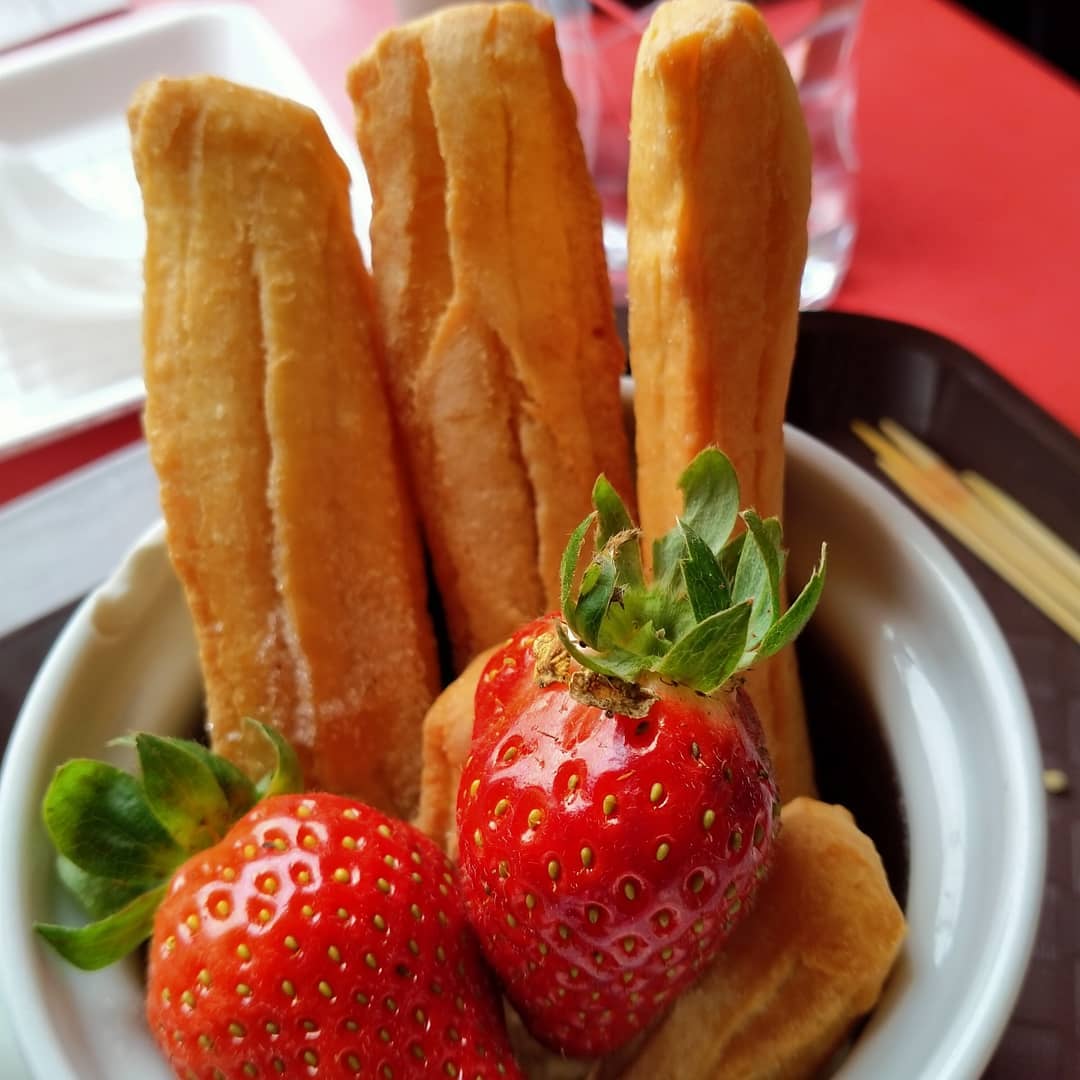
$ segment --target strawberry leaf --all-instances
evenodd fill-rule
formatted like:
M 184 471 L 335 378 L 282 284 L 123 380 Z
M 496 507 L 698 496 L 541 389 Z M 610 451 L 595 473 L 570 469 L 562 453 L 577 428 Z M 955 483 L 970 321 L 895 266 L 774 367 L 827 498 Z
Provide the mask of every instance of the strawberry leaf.
M 772 625 L 761 641 L 756 654 L 758 658 L 766 658 L 774 654 L 796 638 L 808 622 L 816 607 L 824 587 L 826 568 L 827 548 L 823 543 L 819 562 L 800 594 L 785 613 Z
M 611 601 L 616 584 L 617 568 L 614 558 L 606 552 L 598 552 L 590 563 L 583 576 L 576 608 L 575 631 L 591 646 L 596 646 L 601 624 Z
M 748 645 L 756 645 L 778 617 L 780 609 L 780 567 L 778 553 L 762 521 L 754 511 L 748 510 L 741 514 L 747 530 L 732 590 L 732 600 L 736 603 L 746 600 L 754 602 L 748 634 Z
M 146 890 L 143 886 L 100 877 L 86 872 L 62 856 L 58 856 L 56 863 L 57 873 L 62 883 L 92 918 L 99 919 L 111 914 L 123 907 Z
M 699 452 L 680 477 L 678 484 L 684 495 L 684 511 L 682 518 L 705 542 L 714 553 L 718 553 L 726 542 L 737 520 L 739 511 L 739 482 L 733 466 L 727 456 L 713 446 Z
M 275 765 L 255 786 L 256 798 L 261 800 L 275 795 L 297 793 L 303 790 L 303 777 L 299 762 L 290 744 L 273 726 L 247 718 L 245 722 L 256 726 L 270 743 L 275 753 Z
M 167 885 L 161 885 L 140 895 L 118 911 L 100 920 L 79 928 L 72 928 L 51 924 L 35 923 L 34 928 L 64 958 L 82 970 L 98 970 L 125 956 L 151 935 L 155 912 L 166 891 Z
M 653 662 L 652 658 L 634 654 L 624 649 L 616 647 L 599 652 L 582 648 L 574 640 L 563 625 L 559 624 L 556 629 L 560 641 L 573 658 L 584 667 L 595 672 L 629 682 L 636 680 L 643 672 L 651 667 Z
M 172 838 L 156 817 L 142 787 L 133 776 L 109 764 L 85 759 L 74 759 L 59 768 L 48 788 L 43 803 L 44 820 L 57 852 L 85 871 L 100 877 L 133 883 L 156 884 L 168 876 L 183 860 L 186 853 Z
M 603 651 L 614 648 L 619 648 L 646 656 L 663 656 L 670 648 L 670 642 L 658 632 L 653 620 L 648 614 L 645 606 L 641 603 L 644 593 L 626 593 L 624 603 L 611 603 L 601 628 L 597 648 Z
M 645 583 L 637 531 L 620 497 L 602 475 L 593 487 L 594 514 L 581 523 L 571 536 L 561 562 L 561 597 L 567 650 L 580 664 L 594 672 L 627 681 L 651 670 L 710 694 L 738 671 L 775 652 L 800 631 L 820 596 L 820 573 L 816 574 L 787 616 L 782 612 L 782 585 L 787 556 L 778 519 L 761 519 L 751 508 L 739 513 L 739 484 L 731 461 L 716 448 L 706 448 L 692 461 L 680 478 L 685 510 L 673 529 L 653 544 L 653 583 Z M 594 519 L 597 523 L 595 552 L 575 591 L 575 581 L 585 536 Z M 740 516 L 745 527 L 737 536 L 730 536 Z
M 643 587 L 644 579 L 640 549 L 637 539 L 637 531 L 622 500 L 612 485 L 601 474 L 595 483 L 592 494 L 593 503 L 596 508 L 598 524 L 595 547 L 602 549 L 608 546 L 611 541 L 616 540 L 615 548 L 612 552 L 618 569 L 620 584 L 631 587 Z
M 707 545 L 714 554 L 720 553 L 738 518 L 739 487 L 737 477 L 729 459 L 717 448 L 707 448 L 697 455 L 680 477 L 678 484 L 684 495 L 684 510 L 681 518 Z M 653 543 L 653 577 L 662 588 L 671 588 L 685 550 L 685 539 L 678 523 L 672 530 Z
M 573 626 L 576 608 L 573 592 L 575 576 L 585 535 L 597 516 L 595 512 L 588 515 L 573 531 L 562 556 L 560 569 L 561 589 L 560 602 L 564 619 Z
M 211 770 L 227 802 L 231 822 L 239 818 L 255 804 L 256 792 L 253 783 L 242 771 L 225 758 L 212 752 L 197 741 L 165 737 L 160 737 L 166 742 L 181 746 L 197 757 Z
M 148 733 L 139 733 L 135 739 L 141 768 L 144 791 L 153 813 L 178 844 L 188 852 L 200 850 L 213 844 L 224 835 L 231 823 L 228 804 L 214 773 L 203 760 L 180 741 L 169 741 Z
M 653 542 L 653 573 L 657 589 L 671 590 L 678 574 L 679 564 L 685 550 L 685 541 L 682 533 L 677 524 L 673 529 Z
M 741 532 L 730 540 L 725 545 L 719 554 L 717 560 L 729 592 L 733 590 L 735 577 L 746 538 L 746 532 Z
M 698 622 L 730 606 L 732 601 L 716 557 L 701 537 L 686 522 L 679 520 L 679 526 L 684 537 L 686 557 L 680 562 L 687 593 L 695 618 Z
M 766 536 L 769 542 L 777 551 L 782 556 L 786 556 L 783 546 L 782 526 L 778 518 L 774 516 L 762 520 L 762 525 Z
M 744 653 L 752 606 L 749 600 L 714 614 L 698 624 L 678 641 L 655 668 L 657 674 L 673 679 L 705 693 L 710 693 L 722 685 L 734 673 Z

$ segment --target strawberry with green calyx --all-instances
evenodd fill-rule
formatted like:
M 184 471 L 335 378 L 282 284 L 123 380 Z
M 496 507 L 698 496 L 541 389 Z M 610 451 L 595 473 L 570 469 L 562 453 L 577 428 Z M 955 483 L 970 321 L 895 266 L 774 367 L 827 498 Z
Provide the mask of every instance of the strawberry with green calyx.
M 60 878 L 96 922 L 77 928 L 38 923 L 35 928 L 65 959 L 86 970 L 101 969 L 127 954 L 151 935 L 155 911 L 174 873 L 191 855 L 220 841 L 236 821 L 262 798 L 302 790 L 301 771 L 292 749 L 274 728 L 258 725 L 274 750 L 275 765 L 257 785 L 228 761 L 192 741 L 141 733 L 115 741 L 113 745 L 130 745 L 136 750 L 142 773 L 141 780 L 115 766 L 91 759 L 72 759 L 58 769 L 43 800 L 43 819 L 58 855 L 57 865 Z
M 520 1077 L 508 1044 L 499 1004 L 467 922 L 452 865 L 432 842 L 409 826 L 342 795 L 288 793 L 301 779 L 292 752 L 271 729 L 263 729 L 278 750 L 279 766 L 258 786 L 197 744 L 143 735 L 133 737 L 142 767 L 142 781 L 101 762 L 73 761 L 59 769 L 45 798 L 45 819 L 61 858 L 61 875 L 99 921 L 78 929 L 39 924 L 37 929 L 62 955 L 84 968 L 102 967 L 151 936 L 147 977 L 147 1016 L 152 1033 L 178 1076 L 224 1079 L 282 1075 L 386 1078 L 416 1076 Z
M 654 546 L 655 583 L 646 583 L 635 531 L 619 498 L 602 476 L 593 490 L 596 511 L 573 532 L 562 563 L 562 616 L 547 616 L 523 628 L 489 660 L 476 691 L 473 745 L 458 790 L 459 864 L 468 910 L 489 959 L 535 1037 L 566 1054 L 589 1056 L 610 1052 L 630 1040 L 696 978 L 749 907 L 768 869 L 779 820 L 778 794 L 753 704 L 731 676 L 790 642 L 810 618 L 824 584 L 824 557 L 796 602 L 782 612 L 780 597 L 785 558 L 779 522 L 738 510 L 738 483 L 726 456 L 706 449 L 681 477 L 686 511 L 674 529 Z M 595 526 L 595 552 L 574 587 L 586 533 Z M 740 517 L 746 529 L 732 540 L 729 535 Z

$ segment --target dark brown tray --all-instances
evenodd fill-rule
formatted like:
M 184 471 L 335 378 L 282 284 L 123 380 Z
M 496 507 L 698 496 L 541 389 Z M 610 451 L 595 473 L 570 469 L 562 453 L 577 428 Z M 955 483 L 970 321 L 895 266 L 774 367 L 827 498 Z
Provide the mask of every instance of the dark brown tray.
M 876 473 L 871 455 L 849 431 L 855 417 L 872 422 L 889 415 L 936 449 L 954 466 L 975 469 L 1017 497 L 1075 547 L 1080 547 L 1080 442 L 960 346 L 931 333 L 899 323 L 839 313 L 811 313 L 803 316 L 789 407 L 790 420 Z M 1080 841 L 1075 870 L 1072 864 L 1071 837 L 1080 837 L 1080 804 L 1075 793 L 1049 799 L 1050 837 L 1047 886 L 1040 929 L 1029 974 L 1012 1020 L 985 1077 L 1004 1080 L 1026 1074 L 1045 1080 L 1064 1080 L 1080 1075 Z M 994 612 L 1016 656 L 1033 708 L 1046 765 L 1073 771 L 1080 785 L 1080 653 L 1074 643 L 970 554 L 932 524 L 974 580 Z M 5 745 L 22 699 L 47 650 L 72 611 L 70 606 L 0 640 L 0 745 Z M 895 891 L 902 899 L 906 893 L 906 852 L 902 821 L 881 797 L 880 780 L 888 778 L 888 764 L 883 762 L 868 793 L 852 790 L 849 771 L 843 792 L 860 822 L 883 849 Z M 825 709 L 815 707 L 815 680 L 807 681 L 812 714 Z M 825 797 L 834 785 L 829 775 L 818 776 Z M 803 645 L 803 661 L 814 647 L 812 635 Z
M 850 422 L 858 417 L 873 424 L 886 415 L 901 423 L 956 467 L 976 470 L 1017 498 L 1072 545 L 1080 550 L 1080 442 L 965 349 L 934 334 L 907 325 L 868 317 L 828 312 L 803 316 L 788 411 L 790 421 L 838 449 L 891 486 L 874 465 L 872 454 L 850 433 Z M 1080 1075 L 1080 803 L 1075 792 L 1048 799 L 1049 837 L 1046 887 L 1041 922 L 1032 961 L 1016 1010 L 985 1077 L 1000 1080 L 1026 1076 L 1062 1080 Z M 972 577 L 993 611 L 1017 660 L 1031 702 L 1046 767 L 1061 767 L 1080 786 L 1080 650 L 1072 640 L 959 544 L 924 517 Z

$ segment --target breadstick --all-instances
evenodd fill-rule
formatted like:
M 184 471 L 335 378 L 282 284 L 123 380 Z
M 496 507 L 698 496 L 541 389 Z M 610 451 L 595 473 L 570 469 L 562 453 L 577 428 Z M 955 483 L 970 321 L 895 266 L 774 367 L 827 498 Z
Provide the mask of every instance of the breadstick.
M 458 841 L 456 819 L 456 799 L 464 762 L 470 751 L 473 728 L 475 692 L 484 669 L 494 650 L 494 646 L 476 655 L 458 678 L 446 687 L 428 710 L 423 724 L 423 758 L 419 809 L 414 824 L 442 846 L 451 859 L 457 859 Z
M 767 517 L 782 510 L 784 457 L 782 424 L 795 342 L 801 272 L 806 254 L 810 180 L 810 148 L 797 94 L 782 55 L 754 7 L 715 0 L 671 0 L 657 9 L 640 47 L 633 85 L 628 224 L 631 358 L 636 388 L 638 494 L 646 546 L 670 528 L 679 510 L 678 475 L 705 445 L 717 444 L 732 458 L 742 483 L 743 502 Z M 788 649 L 749 675 L 750 692 L 761 715 L 784 798 L 813 792 L 813 772 L 794 654 Z
M 889 888 L 882 864 L 871 840 L 857 828 L 848 810 L 801 797 L 784 807 L 775 865 L 751 916 L 739 928 L 699 984 L 682 996 L 625 1069 L 601 1072 L 628 1080 L 709 1080 L 721 1076 L 735 1080 L 798 1080 L 815 1076 L 849 1034 L 857 1021 L 875 1006 L 905 935 L 905 919 Z
M 193 613 L 205 681 L 211 742 L 254 772 L 263 767 L 241 722 L 246 715 L 274 723 L 298 747 L 310 785 L 348 791 L 393 812 L 409 813 L 418 795 L 421 719 L 437 688 L 434 640 L 428 617 L 420 547 L 395 450 L 377 363 L 370 287 L 351 225 L 347 173 L 311 110 L 264 93 L 205 77 L 151 82 L 140 91 L 131 111 L 135 161 L 147 217 L 145 349 L 146 433 L 159 478 L 170 551 Z
M 374 277 L 387 346 L 387 369 L 397 415 L 407 435 L 410 465 L 459 670 L 475 652 L 505 637 L 524 620 L 558 604 L 558 563 L 569 532 L 589 511 L 590 488 L 600 471 L 632 502 L 629 453 L 618 395 L 624 354 L 617 339 L 601 237 L 601 216 L 576 127 L 574 103 L 563 79 L 551 20 L 525 4 L 457 6 L 384 35 L 350 72 L 349 90 L 356 107 L 358 138 L 373 190 L 372 240 Z

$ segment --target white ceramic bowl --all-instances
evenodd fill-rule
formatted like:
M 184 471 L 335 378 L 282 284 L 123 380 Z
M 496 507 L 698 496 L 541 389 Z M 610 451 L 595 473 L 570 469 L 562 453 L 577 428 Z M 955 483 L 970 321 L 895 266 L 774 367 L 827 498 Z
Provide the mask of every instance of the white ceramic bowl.
M 1032 720 L 1015 666 L 996 625 L 974 587 L 938 540 L 884 488 L 846 460 L 803 433 L 788 430 L 789 492 L 786 522 L 796 580 L 804 579 L 823 536 L 830 544 L 829 580 L 817 619 L 819 635 L 845 672 L 867 689 L 897 770 L 909 836 L 908 939 L 882 1001 L 838 1072 L 846 1080 L 947 1080 L 979 1075 L 1007 1022 L 1024 974 L 1039 913 L 1044 869 L 1045 815 L 1038 750 Z M 169 1076 L 143 1022 L 141 975 L 137 959 L 91 975 L 74 972 L 50 955 L 30 930 L 33 919 L 74 920 L 78 914 L 58 887 L 38 806 L 54 767 L 72 755 L 102 756 L 106 739 L 133 728 L 175 733 L 191 726 L 201 693 L 190 625 L 157 528 L 141 541 L 112 580 L 83 603 L 56 644 L 29 695 L 6 755 L 0 790 L 0 952 L 9 1012 L 32 1070 L 40 1080 L 157 1079 Z

